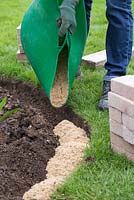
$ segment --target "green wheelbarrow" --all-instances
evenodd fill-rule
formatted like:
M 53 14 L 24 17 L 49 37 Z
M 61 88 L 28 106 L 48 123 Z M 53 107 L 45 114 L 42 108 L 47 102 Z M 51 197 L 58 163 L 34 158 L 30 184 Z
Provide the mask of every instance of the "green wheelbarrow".
M 60 38 L 58 35 L 58 28 L 57 19 L 60 19 L 59 2 L 56 0 L 34 0 L 26 12 L 22 21 L 21 28 L 21 37 L 22 45 L 29 61 L 37 76 L 45 93 L 54 107 L 59 107 L 63 106 L 66 102 L 78 68 L 82 58 L 83 52 L 85 45 L 87 33 L 86 28 L 86 21 L 84 1 L 80 0 L 80 2 L 77 7 L 76 18 L 77 22 L 77 26 L 74 34 L 72 36 L 68 31 L 65 36 L 66 37 Z

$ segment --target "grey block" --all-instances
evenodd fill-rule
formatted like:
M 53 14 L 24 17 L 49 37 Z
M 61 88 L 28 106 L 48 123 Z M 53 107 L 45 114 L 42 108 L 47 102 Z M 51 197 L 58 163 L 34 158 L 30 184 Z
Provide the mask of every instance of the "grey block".
M 105 63 L 107 59 L 106 58 L 106 50 L 104 50 L 91 54 L 87 55 L 82 57 L 82 63 L 92 67 L 96 67 L 96 68 L 104 66 Z M 134 46 L 132 49 L 132 57 L 134 57 Z

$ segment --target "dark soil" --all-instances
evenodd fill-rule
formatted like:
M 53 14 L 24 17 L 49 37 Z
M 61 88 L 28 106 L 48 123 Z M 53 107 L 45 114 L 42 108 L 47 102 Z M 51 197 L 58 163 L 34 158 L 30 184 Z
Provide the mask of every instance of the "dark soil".
M 47 163 L 51 157 L 53 157 L 55 153 L 55 149 L 59 144 L 58 138 L 53 134 L 53 128 L 61 121 L 65 119 L 72 121 L 76 125 L 84 129 L 89 134 L 89 127 L 85 121 L 74 113 L 70 108 L 65 106 L 59 109 L 56 109 L 51 106 L 47 98 L 42 90 L 34 86 L 23 83 L 18 81 L 3 79 L 2 77 L 0 80 L 0 101 L 4 97 L 8 97 L 7 103 L 4 109 L 0 114 L 2 116 L 6 112 L 15 108 L 20 108 L 20 110 L 13 114 L 4 121 L 0 123 L 0 200 L 22 200 L 23 193 L 26 191 L 33 185 L 45 179 L 47 174 L 46 167 Z

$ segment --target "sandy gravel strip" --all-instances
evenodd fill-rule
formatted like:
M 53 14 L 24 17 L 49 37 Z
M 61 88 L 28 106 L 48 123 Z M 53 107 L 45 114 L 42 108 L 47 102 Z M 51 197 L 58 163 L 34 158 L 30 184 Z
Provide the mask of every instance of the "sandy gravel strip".
M 54 133 L 60 137 L 60 144 L 61 144 L 56 150 L 55 156 L 49 160 L 47 167 L 48 174 L 47 172 L 47 179 L 39 183 L 34 185 L 31 189 L 24 194 L 23 199 L 26 200 L 50 200 L 50 197 L 59 184 L 62 184 L 65 180 L 70 174 L 75 169 L 82 159 L 83 157 L 83 153 L 88 143 L 88 139 L 86 134 L 84 130 L 75 126 L 72 122 L 65 120 L 64 120 L 58 124 L 54 129 Z

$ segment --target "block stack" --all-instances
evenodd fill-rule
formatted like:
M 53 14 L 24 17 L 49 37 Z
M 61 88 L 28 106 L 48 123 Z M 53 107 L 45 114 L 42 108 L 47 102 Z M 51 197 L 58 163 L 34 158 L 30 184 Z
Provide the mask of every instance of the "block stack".
M 111 92 L 109 92 L 109 103 L 110 109 L 109 107 L 110 125 L 111 146 L 113 150 L 114 151 L 120 154 L 125 154 L 128 159 L 134 161 L 134 75 L 127 75 L 129 76 L 125 76 L 112 79 L 111 84 Z
M 17 27 L 16 31 L 17 31 L 18 48 L 18 50 L 16 54 L 17 58 L 18 61 L 23 62 L 28 62 L 28 60 L 24 52 L 22 45 L 20 36 L 21 24 Z

